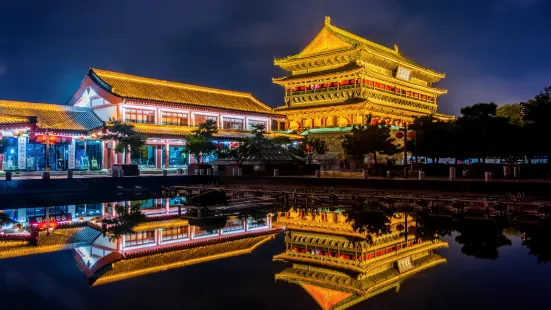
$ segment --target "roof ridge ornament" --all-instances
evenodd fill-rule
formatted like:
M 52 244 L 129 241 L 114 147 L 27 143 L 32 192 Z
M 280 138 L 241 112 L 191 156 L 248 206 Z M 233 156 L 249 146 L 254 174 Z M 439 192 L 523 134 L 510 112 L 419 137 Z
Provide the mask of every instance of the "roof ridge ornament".
M 394 49 L 397 54 L 399 53 L 399 48 L 397 44 L 394 44 Z
M 331 20 L 330 16 L 325 16 L 325 21 L 324 23 L 326 26 L 331 25 Z

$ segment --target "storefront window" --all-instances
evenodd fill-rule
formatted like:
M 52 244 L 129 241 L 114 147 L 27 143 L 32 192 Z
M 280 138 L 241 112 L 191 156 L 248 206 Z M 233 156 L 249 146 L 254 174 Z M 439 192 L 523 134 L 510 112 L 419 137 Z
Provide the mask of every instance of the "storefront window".
M 215 116 L 201 115 L 195 115 L 195 126 L 197 126 L 202 123 L 204 123 L 208 120 L 211 120 L 217 122 L 218 120 L 219 119 Z
M 172 168 L 179 168 L 184 166 L 188 164 L 188 159 L 189 157 L 183 146 L 169 146 L 168 161 L 168 166 Z M 163 167 L 166 167 L 166 159 L 167 161 L 166 153 L 166 149 L 164 146 L 162 149 Z
M 155 112 L 154 110 L 150 110 L 132 109 L 127 108 L 126 110 L 125 108 L 125 122 L 146 123 L 152 124 L 155 123 Z
M 170 125 L 183 126 L 188 126 L 188 114 L 186 113 L 168 112 L 164 112 L 163 110 L 162 115 L 162 124 Z
M 4 138 L 0 140 L 0 148 L 1 162 L 2 166 L 0 170 L 18 170 L 18 138 Z
M 77 141 L 75 144 L 75 169 L 80 170 L 102 170 L 102 145 L 100 141 Z
M 46 146 L 43 144 L 38 144 L 28 143 L 27 146 L 27 157 L 26 164 L 27 170 L 34 171 L 40 170 L 44 170 L 46 165 L 45 160 L 45 152 Z
M 250 130 L 254 129 L 254 127 L 259 125 L 263 127 L 265 131 L 266 129 L 267 131 L 267 122 L 265 121 L 253 120 L 249 120 L 248 125 L 248 130 Z
M 244 128 L 244 121 L 243 119 L 233 118 L 225 118 L 224 116 L 223 121 L 223 129 L 238 130 L 243 130 Z
M 137 154 L 133 153 L 132 152 L 131 158 L 131 162 L 132 164 L 136 164 L 140 167 L 145 168 L 149 167 L 151 168 L 155 168 L 156 164 L 155 159 L 155 152 L 156 154 L 155 146 L 149 145 L 145 145 Z

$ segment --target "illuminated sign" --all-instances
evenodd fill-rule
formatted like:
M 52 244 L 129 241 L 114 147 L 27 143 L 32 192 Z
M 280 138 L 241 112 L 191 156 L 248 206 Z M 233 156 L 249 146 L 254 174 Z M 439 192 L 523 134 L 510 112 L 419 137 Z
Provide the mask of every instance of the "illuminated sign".
M 26 154 L 27 138 L 25 137 L 19 137 L 18 140 L 18 168 L 21 169 L 26 169 Z
M 64 223 L 71 222 L 72 220 L 72 215 L 70 214 L 51 214 L 49 217 L 51 221 L 55 221 L 58 223 Z M 46 220 L 46 216 L 38 216 L 34 217 L 29 217 L 28 221 L 31 226 L 37 225 L 42 222 Z
M 396 73 L 396 78 L 408 81 L 410 80 L 410 76 L 411 74 L 410 70 L 408 70 L 402 67 L 399 67 Z
M 407 257 L 403 259 L 397 261 L 397 265 L 400 273 L 401 273 L 408 270 L 413 268 L 410 257 Z

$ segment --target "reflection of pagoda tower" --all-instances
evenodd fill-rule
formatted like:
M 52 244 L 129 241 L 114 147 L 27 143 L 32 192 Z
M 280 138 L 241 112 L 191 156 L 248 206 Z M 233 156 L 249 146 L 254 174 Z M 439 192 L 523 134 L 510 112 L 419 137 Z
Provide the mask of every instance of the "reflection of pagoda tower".
M 439 241 L 424 241 L 416 238 L 411 227 L 416 227 L 412 217 L 407 218 L 411 233 L 405 234 L 405 217 L 396 216 L 390 218 L 390 233 L 377 236 L 373 234 L 355 232 L 351 222 L 346 222 L 346 216 L 338 212 L 301 213 L 291 210 L 291 212 L 278 215 L 278 220 L 274 225 L 285 226 L 287 231 L 285 237 L 286 251 L 273 257 L 276 261 L 293 262 L 292 266 L 275 275 L 276 279 L 298 284 L 308 292 L 318 303 L 322 309 L 344 309 L 385 291 L 398 287 L 404 279 L 418 272 L 447 261 L 433 251 L 438 248 L 447 247 L 448 243 Z

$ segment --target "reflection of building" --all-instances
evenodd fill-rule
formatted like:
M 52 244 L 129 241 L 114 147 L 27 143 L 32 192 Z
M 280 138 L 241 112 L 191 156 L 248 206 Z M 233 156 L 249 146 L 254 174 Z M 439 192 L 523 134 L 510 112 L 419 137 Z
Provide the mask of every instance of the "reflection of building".
M 409 234 L 405 237 L 406 225 L 403 217 L 395 216 L 390 219 L 390 233 L 378 236 L 368 233 L 354 232 L 353 223 L 347 222 L 345 216 L 337 212 L 302 213 L 291 210 L 291 212 L 280 214 L 274 225 L 286 226 L 285 247 L 285 252 L 275 256 L 274 260 L 294 263 L 292 266 L 275 275 L 276 279 L 297 284 L 309 293 L 323 309 L 344 309 L 392 288 L 397 288 L 404 279 L 413 274 L 447 261 L 433 251 L 438 248 L 447 247 L 447 243 L 439 241 L 425 241 L 417 239 L 414 234 L 415 222 L 408 218 Z M 367 238 L 369 234 L 373 238 Z
M 275 59 L 274 64 L 289 72 L 290 76 L 282 78 L 274 78 L 273 82 L 285 88 L 284 105 L 275 110 L 286 115 L 290 130 L 307 131 L 303 134 L 325 135 L 341 131 L 353 125 L 365 123 L 365 115 L 372 114 L 373 122 L 384 121 L 390 125 L 401 126 L 405 123 L 411 123 L 416 116 L 433 115 L 442 119 L 452 119 L 452 116 L 437 114 L 437 99 L 440 95 L 447 94 L 447 90 L 437 88 L 433 86 L 446 75 L 418 65 L 399 51 L 398 47 L 389 48 L 370 41 L 339 28 L 330 23 L 330 18 L 326 17 L 324 27 L 307 47 L 298 54 L 281 59 Z
M 278 230 L 272 228 L 272 216 L 268 213 L 257 216 L 233 216 L 212 220 L 196 221 L 184 219 L 178 216 L 178 202 L 172 199 L 151 199 L 143 201 L 108 203 L 40 208 L 15 209 L 3 211 L 21 225 L 35 226 L 44 219 L 47 213 L 50 220 L 56 220 L 61 226 L 48 235 L 40 231 L 36 245 L 29 245 L 27 241 L 30 234 L 18 228 L 4 229 L 5 235 L 0 235 L 0 258 L 4 258 L 75 249 L 75 259 L 94 285 L 98 285 L 156 272 L 229 257 L 251 253 L 255 248 L 272 239 Z M 149 220 L 134 227 L 132 233 L 125 234 L 118 238 L 103 237 L 97 218 L 109 218 L 117 216 L 115 205 L 125 205 L 139 203 Z
M 284 116 L 275 113 L 272 108 L 259 101 L 252 94 L 197 86 L 142 77 L 97 69 L 90 69 L 80 86 L 66 106 L 22 102 L 0 101 L 0 125 L 1 135 L 8 146 L 4 151 L 0 150 L 4 158 L 1 170 L 44 170 L 46 139 L 52 143 L 49 162 L 52 170 L 91 170 L 110 168 L 112 164 L 123 163 L 123 155 L 114 153 L 115 143 L 101 140 L 101 130 L 105 122 L 114 119 L 133 124 L 137 131 L 147 135 L 147 144 L 141 152 L 132 155 L 128 154 L 127 162 L 137 163 L 141 168 L 178 168 L 193 162 L 193 158 L 183 150 L 184 136 L 190 134 L 199 124 L 209 120 L 215 120 L 219 129 L 217 142 L 228 144 L 234 139 L 247 136 L 254 125 L 263 125 L 273 136 L 284 120 Z

